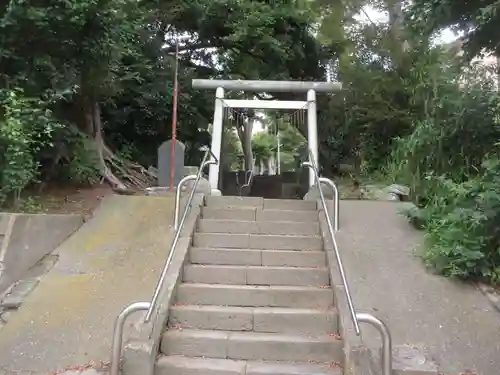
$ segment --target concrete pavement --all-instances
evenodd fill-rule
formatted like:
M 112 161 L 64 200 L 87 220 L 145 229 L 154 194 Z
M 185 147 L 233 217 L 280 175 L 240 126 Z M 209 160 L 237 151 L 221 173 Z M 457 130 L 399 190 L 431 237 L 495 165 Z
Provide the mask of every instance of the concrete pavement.
M 450 280 L 427 271 L 422 262 L 415 254 L 415 250 L 423 240 L 422 233 L 414 230 L 399 213 L 401 204 L 392 202 L 342 201 L 340 207 L 340 231 L 337 236 L 357 310 L 371 313 L 385 321 L 392 333 L 394 345 L 424 346 L 445 375 L 456 375 L 468 369 L 482 375 L 497 375 L 500 371 L 500 315 L 478 289 L 471 285 Z M 363 338 L 370 347 L 376 348 L 380 347 L 379 335 L 371 326 L 362 326 Z
M 173 197 L 136 197 L 114 195 L 106 198 L 96 212 L 94 217 L 55 250 L 60 259 L 44 278 L 0 332 L 0 374 L 46 374 L 76 365 L 86 364 L 92 361 L 109 360 L 110 344 L 114 320 L 124 306 L 132 302 L 150 299 L 171 243 L 171 225 L 173 209 Z

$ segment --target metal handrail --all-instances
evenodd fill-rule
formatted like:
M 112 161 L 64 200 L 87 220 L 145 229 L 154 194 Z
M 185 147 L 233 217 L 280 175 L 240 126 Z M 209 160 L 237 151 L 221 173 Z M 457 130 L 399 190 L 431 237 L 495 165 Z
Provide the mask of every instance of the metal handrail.
M 125 307 L 116 319 L 114 329 L 110 363 L 110 375 L 119 375 L 120 360 L 122 347 L 123 334 L 124 324 L 128 316 L 137 311 L 147 311 L 144 321 L 147 324 L 151 319 L 152 314 L 157 306 L 158 299 L 171 261 L 185 221 L 187 216 L 198 184 L 204 169 L 208 165 L 217 164 L 218 160 L 213 154 L 210 149 L 207 148 L 205 153 L 197 175 L 188 176 L 182 179 L 177 186 L 176 197 L 176 204 L 174 218 L 175 235 L 171 247 L 169 255 L 166 261 L 161 275 L 158 282 L 151 302 L 135 302 Z M 190 180 L 195 180 L 192 190 L 189 195 L 183 215 L 179 223 L 175 224 L 178 219 L 178 212 L 180 204 L 180 193 L 184 184 Z M 213 159 L 207 160 L 210 155 Z
M 239 189 L 239 195 L 242 196 L 242 194 L 243 188 L 248 187 L 250 187 L 253 181 L 253 179 L 255 172 L 255 167 L 256 159 L 254 158 L 253 162 L 252 169 L 246 171 L 245 174 L 245 184 L 242 185 Z M 248 175 L 248 179 L 247 177 Z
M 336 219 L 336 223 L 338 223 L 338 190 L 335 184 L 330 180 L 324 177 L 320 178 L 314 157 L 310 149 L 309 152 L 309 161 L 301 164 L 313 170 L 314 177 L 318 186 L 321 203 L 325 214 L 328 229 L 332 242 L 335 256 L 344 288 L 349 310 L 356 334 L 359 336 L 361 333 L 359 325 L 360 322 L 368 323 L 376 328 L 382 336 L 382 351 L 381 364 L 383 375 L 392 375 L 392 339 L 388 328 L 381 320 L 370 314 L 362 313 L 356 313 L 345 271 L 335 237 L 335 232 L 328 212 L 326 203 L 323 192 L 321 188 L 321 182 L 325 182 L 332 187 L 335 195 L 334 212 Z
M 175 201 L 174 216 L 174 230 L 178 231 L 177 230 L 179 226 L 180 201 L 182 193 L 182 189 L 187 182 L 190 181 L 194 180 L 196 186 L 197 182 L 196 181 L 198 177 L 198 173 L 197 175 L 189 175 L 180 180 L 177 186 L 176 191 Z
M 176 203 L 174 218 L 174 227 L 175 233 L 170 252 L 166 261 L 154 292 L 151 304 L 145 317 L 143 322 L 148 323 L 151 319 L 153 312 L 156 307 L 161 290 L 163 286 L 167 271 L 173 257 L 175 249 L 179 240 L 182 229 L 187 216 L 198 184 L 204 169 L 208 165 L 219 163 L 217 159 L 213 154 L 210 149 L 207 148 L 198 172 L 195 179 L 193 174 L 182 179 L 177 186 L 175 205 Z M 193 179 L 195 180 L 186 204 L 184 212 L 179 223 L 176 222 L 180 207 L 180 201 L 181 191 L 184 183 Z M 208 156 L 212 156 L 213 160 L 208 160 Z
M 124 308 L 117 318 L 115 322 L 112 342 L 112 346 L 110 362 L 110 375 L 119 375 L 121 353 L 122 347 L 123 335 L 123 331 L 125 322 L 129 315 L 135 312 L 147 310 L 152 305 L 148 302 L 136 302 L 131 304 Z
M 321 188 L 320 178 L 318 174 L 318 171 L 314 157 L 311 151 L 309 149 L 309 162 L 304 162 L 302 165 L 312 169 L 317 184 L 321 202 L 324 210 L 328 228 L 332 240 L 334 252 L 344 288 L 351 317 L 357 335 L 360 335 L 359 323 L 357 319 L 355 310 L 343 264 L 335 237 L 333 226 L 328 212 L 326 203 L 323 192 Z
M 356 316 L 359 322 L 367 323 L 373 326 L 381 334 L 382 340 L 382 347 L 381 364 L 383 375 L 392 375 L 392 340 L 390 332 L 388 328 L 383 321 L 372 315 L 367 313 L 357 313 Z
M 331 180 L 327 178 L 323 177 L 319 177 L 318 189 L 319 188 L 320 190 L 321 183 L 325 183 L 325 184 L 329 185 L 332 190 L 333 194 L 333 198 L 334 204 L 333 208 L 334 220 L 334 228 L 336 232 L 339 230 L 339 194 L 338 189 L 335 183 Z M 304 164 L 307 165 L 307 162 Z

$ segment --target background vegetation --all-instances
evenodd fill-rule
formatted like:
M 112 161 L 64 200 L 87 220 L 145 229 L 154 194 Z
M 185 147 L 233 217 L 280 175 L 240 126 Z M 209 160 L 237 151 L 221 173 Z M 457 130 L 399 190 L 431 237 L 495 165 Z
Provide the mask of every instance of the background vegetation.
M 425 262 L 444 275 L 500 282 L 500 187 L 498 74 L 471 62 L 472 58 L 486 51 L 500 56 L 499 6 L 497 1 L 435 0 L 313 0 L 309 1 L 219 0 L 80 0 L 9 0 L 0 5 L 0 203 L 17 199 L 24 190 L 40 182 L 91 184 L 103 179 L 115 187 L 144 186 L 154 178 L 147 168 L 155 163 L 157 146 L 170 135 L 175 45 L 180 42 L 178 136 L 187 145 L 187 164 L 199 163 L 199 145 L 210 143 L 209 126 L 213 112 L 213 93 L 190 89 L 191 78 L 324 80 L 327 75 L 344 83 L 344 93 L 319 96 L 320 161 L 326 174 L 333 174 L 340 163 L 353 163 L 362 174 L 383 175 L 385 179 L 410 186 L 426 236 Z M 290 168 L 301 149 L 306 129 L 300 124 L 285 122 L 271 124 L 271 131 L 254 139 L 252 150 L 261 159 L 273 153 L 275 126 L 280 126 L 283 146 L 283 163 Z M 229 155 L 244 153 L 247 165 L 252 152 L 238 143 L 238 129 L 226 133 L 224 151 Z M 452 27 L 466 36 L 460 44 L 436 45 L 433 37 L 444 27 Z M 369 7 L 386 12 L 386 21 L 371 20 Z M 244 168 L 240 159 L 225 159 L 225 168 Z M 280 94 L 278 98 L 292 100 L 295 94 Z M 231 93 L 232 98 L 254 93 Z

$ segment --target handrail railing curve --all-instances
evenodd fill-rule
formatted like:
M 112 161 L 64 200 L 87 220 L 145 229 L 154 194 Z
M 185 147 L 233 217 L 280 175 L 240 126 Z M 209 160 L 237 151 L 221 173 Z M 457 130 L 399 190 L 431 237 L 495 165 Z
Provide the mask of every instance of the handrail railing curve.
M 255 172 L 255 167 L 256 159 L 254 158 L 253 162 L 252 169 L 246 171 L 245 174 L 245 183 L 239 187 L 239 195 L 242 196 L 243 188 L 248 187 L 250 187 L 253 181 L 254 176 Z
M 336 233 L 339 229 L 339 198 L 340 200 L 338 189 L 335 183 L 330 179 L 323 177 L 319 177 L 319 181 L 318 185 L 320 189 L 321 183 L 323 183 L 327 184 L 331 188 L 333 195 L 333 207 L 334 223 L 333 223 L 335 231 Z

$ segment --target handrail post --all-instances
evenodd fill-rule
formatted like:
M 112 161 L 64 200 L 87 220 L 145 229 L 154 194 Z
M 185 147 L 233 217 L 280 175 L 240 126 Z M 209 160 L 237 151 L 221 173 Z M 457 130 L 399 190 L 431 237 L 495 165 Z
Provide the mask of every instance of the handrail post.
M 364 313 L 357 313 L 356 316 L 359 322 L 367 323 L 373 326 L 381 334 L 382 340 L 382 350 L 381 363 L 382 371 L 383 375 L 392 375 L 392 339 L 388 328 L 383 321 L 374 316 L 370 314 Z
M 333 206 L 334 212 L 333 210 L 334 220 L 334 228 L 336 232 L 339 230 L 339 192 L 337 187 L 335 183 L 330 179 L 323 177 L 319 177 L 319 179 L 318 188 L 321 189 L 321 183 L 323 182 L 330 186 L 332 190 L 333 194 L 333 202 L 334 200 Z
M 110 362 L 110 375 L 118 375 L 119 373 L 120 361 L 122 346 L 124 324 L 129 315 L 135 312 L 148 310 L 150 306 L 150 302 L 136 302 L 131 304 L 124 309 L 122 311 L 116 319 L 115 322 L 112 342 L 112 346 Z
M 178 229 L 179 220 L 180 204 L 182 189 L 185 184 L 189 181 L 197 179 L 197 175 L 189 175 L 180 180 L 180 181 L 177 186 L 175 200 L 174 221 L 174 230 Z

